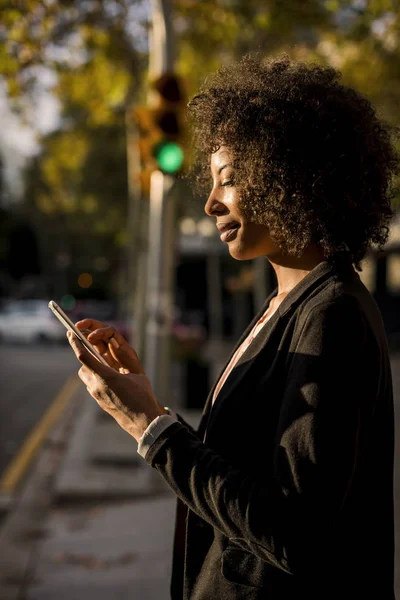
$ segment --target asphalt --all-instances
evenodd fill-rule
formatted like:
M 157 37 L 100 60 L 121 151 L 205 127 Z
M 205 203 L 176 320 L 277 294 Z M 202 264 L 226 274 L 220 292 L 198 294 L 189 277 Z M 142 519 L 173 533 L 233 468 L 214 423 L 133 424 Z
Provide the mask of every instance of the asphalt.
M 44 445 L 22 489 L 0 530 L 0 600 L 122 600 L 168 600 L 175 504 L 174 496 L 159 475 L 149 467 L 137 453 L 136 443 L 99 409 L 83 388 L 78 388 Z M 395 501 L 397 510 L 396 535 L 400 545 L 400 438 L 396 436 Z M 396 404 L 396 420 L 400 426 L 400 353 L 392 358 Z M 199 421 L 200 411 L 183 411 L 186 418 L 194 425 Z M 400 561 L 397 561 L 396 590 L 400 599 Z

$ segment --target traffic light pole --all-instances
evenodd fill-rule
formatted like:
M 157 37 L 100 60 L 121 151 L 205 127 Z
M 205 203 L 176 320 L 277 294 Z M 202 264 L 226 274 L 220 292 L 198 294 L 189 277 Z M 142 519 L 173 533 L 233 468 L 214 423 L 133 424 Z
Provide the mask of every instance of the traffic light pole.
M 143 322 L 144 318 L 142 307 L 146 305 L 142 299 L 145 292 L 143 285 L 144 278 L 141 257 L 146 244 L 140 224 L 148 217 L 144 212 L 147 208 L 142 198 L 138 184 L 140 172 L 139 138 L 137 128 L 132 115 L 135 98 L 131 97 L 127 103 L 126 116 L 127 152 L 128 178 L 128 207 L 127 222 L 128 240 L 126 258 L 126 277 L 127 283 L 124 294 L 125 298 L 124 314 L 129 315 L 129 337 L 140 358 L 144 352 Z
M 173 37 L 171 18 L 171 4 L 170 0 L 150 0 L 151 14 L 151 19 L 152 25 L 149 32 L 149 45 L 150 49 L 149 58 L 149 73 L 150 77 L 154 78 L 168 72 L 172 72 L 174 64 Z M 151 105 L 151 98 L 149 98 L 150 102 Z
M 147 273 L 145 285 L 146 293 L 142 297 L 147 309 L 144 349 L 144 367 L 159 402 L 164 405 L 170 403 L 170 346 L 173 312 L 173 294 L 175 209 L 172 197 L 166 198 L 175 178 L 156 170 L 151 174 L 148 224 Z M 173 71 L 173 56 L 170 0 L 151 0 L 152 26 L 150 33 L 150 52 L 149 71 L 150 77 L 154 78 Z M 149 105 L 154 100 L 149 94 Z
M 170 354 L 171 328 L 173 316 L 173 293 L 174 253 L 174 223 L 175 219 L 174 206 L 170 197 L 167 203 L 166 198 L 174 182 L 173 177 L 164 174 L 160 171 L 154 171 L 151 176 L 151 187 L 149 213 L 149 241 L 147 287 L 147 307 L 145 369 L 159 402 L 165 405 L 170 403 L 171 394 L 170 381 Z

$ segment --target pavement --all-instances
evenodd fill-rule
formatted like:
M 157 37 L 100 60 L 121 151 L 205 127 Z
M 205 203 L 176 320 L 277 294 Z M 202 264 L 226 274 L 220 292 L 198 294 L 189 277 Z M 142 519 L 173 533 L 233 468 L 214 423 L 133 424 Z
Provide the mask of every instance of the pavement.
M 82 386 L 75 389 L 67 406 L 49 435 L 12 508 L 0 526 L 0 600 L 168 600 L 172 553 L 175 504 L 175 497 L 158 474 L 137 454 L 137 443 L 94 403 Z M 396 535 L 400 545 L 400 436 L 397 436 L 395 488 L 397 512 Z M 400 424 L 400 353 L 392 358 L 396 403 L 396 419 Z M 200 418 L 200 411 L 178 409 L 194 427 Z M 400 568 L 397 564 L 396 588 L 400 599 Z M 177 409 L 180 399 L 176 397 L 170 408 Z
M 137 453 L 137 443 L 112 420 L 90 397 L 82 385 L 75 387 L 67 406 L 47 438 L 10 511 L 0 525 L 0 600 L 156 600 L 168 600 L 176 498 L 158 473 L 149 467 Z M 195 427 L 200 419 L 200 411 L 180 410 L 181 414 Z

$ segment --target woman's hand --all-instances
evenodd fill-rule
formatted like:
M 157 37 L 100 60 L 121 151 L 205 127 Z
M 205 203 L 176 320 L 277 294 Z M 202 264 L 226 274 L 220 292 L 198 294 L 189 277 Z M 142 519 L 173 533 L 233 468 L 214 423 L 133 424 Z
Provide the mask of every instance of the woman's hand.
M 130 346 L 119 332 L 105 323 L 97 320 L 89 319 L 83 319 L 75 324 L 78 329 L 82 331 L 91 331 L 86 336 L 88 340 L 104 358 L 112 368 L 122 373 L 144 373 L 143 369 L 137 354 L 134 349 Z M 124 360 L 124 366 L 120 362 L 118 356 L 122 356 Z M 119 345 L 121 352 L 115 352 Z
M 105 366 L 87 351 L 75 335 L 70 332 L 67 333 L 68 340 L 82 366 L 78 374 L 92 397 L 96 400 L 100 407 L 111 415 L 121 427 L 138 441 L 147 427 L 156 417 L 166 413 L 165 409 L 158 404 L 153 391 L 135 351 L 129 346 L 118 332 L 97 321 L 91 321 L 94 334 L 98 331 L 102 332 L 92 337 L 88 336 L 89 341 L 96 341 L 96 347 L 103 350 L 101 353 L 109 363 L 110 367 Z M 89 319 L 77 323 L 78 329 L 90 329 Z M 98 324 L 103 325 L 98 330 L 94 327 Z M 118 339 L 122 339 L 124 344 L 119 345 Z M 114 331 L 112 335 L 106 330 Z

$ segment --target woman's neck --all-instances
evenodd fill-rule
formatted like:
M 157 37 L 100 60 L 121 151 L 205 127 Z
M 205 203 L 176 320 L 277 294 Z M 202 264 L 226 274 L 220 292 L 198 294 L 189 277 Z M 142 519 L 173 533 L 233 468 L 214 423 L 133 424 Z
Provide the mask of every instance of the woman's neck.
M 274 301 L 282 301 L 287 294 L 312 270 L 325 259 L 323 252 L 317 245 L 310 245 L 299 258 L 287 256 L 281 256 L 267 257 L 276 274 L 278 286 L 278 293 Z

